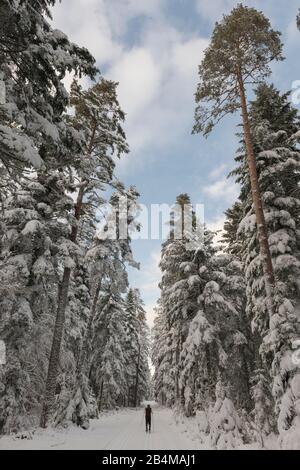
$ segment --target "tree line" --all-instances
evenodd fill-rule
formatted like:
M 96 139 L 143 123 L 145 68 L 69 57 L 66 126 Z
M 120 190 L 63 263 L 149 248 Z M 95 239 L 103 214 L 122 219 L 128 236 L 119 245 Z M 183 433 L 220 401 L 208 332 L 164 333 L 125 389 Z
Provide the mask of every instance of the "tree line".
M 235 177 L 240 189 L 238 200 L 227 210 L 221 251 L 213 241 L 213 234 L 205 228 L 204 243 L 193 250 L 186 249 L 189 234 L 182 240 L 169 239 L 163 246 L 161 256 L 161 295 L 158 303 L 152 355 L 155 368 L 154 383 L 156 395 L 160 402 L 169 406 L 176 406 L 188 416 L 197 415 L 203 440 L 208 438 L 212 446 L 219 448 L 235 447 L 243 442 L 258 441 L 263 447 L 266 437 L 273 432 L 279 433 L 282 447 L 299 448 L 300 404 L 300 369 L 295 357 L 295 348 L 300 337 L 300 235 L 300 185 L 299 118 L 297 110 L 291 105 L 289 93 L 282 93 L 266 80 L 271 76 L 270 62 L 283 60 L 280 33 L 272 29 L 270 22 L 263 13 L 240 4 L 215 25 L 211 40 L 199 69 L 199 84 L 195 95 L 196 107 L 194 133 L 208 134 L 224 116 L 237 112 L 241 114 L 240 146 L 235 157 L 236 166 L 229 175 Z M 189 196 L 181 193 L 176 203 L 190 206 Z M 247 98 L 248 93 L 255 96 L 250 103 Z
M 89 51 L 70 42 L 65 34 L 50 27 L 51 9 L 56 0 L 14 2 L 3 0 L 0 6 L 1 29 L 0 82 L 3 99 L 0 105 L 0 338 L 6 344 L 6 364 L 0 367 L 0 433 L 11 433 L 39 423 L 44 427 L 50 422 L 61 423 L 72 421 L 86 428 L 90 418 L 98 415 L 99 410 L 120 406 L 136 406 L 147 393 L 150 375 L 148 363 L 149 335 L 143 303 L 138 291 L 128 286 L 128 266 L 139 267 L 132 254 L 130 234 L 139 228 L 134 216 L 139 194 L 134 187 L 126 187 L 115 175 L 115 162 L 129 152 L 123 125 L 125 117 L 117 99 L 117 84 L 102 77 Z M 113 208 L 125 195 L 132 210 L 128 211 L 128 237 L 110 240 L 98 237 L 99 222 L 106 224 L 106 219 L 101 210 L 108 200 Z M 70 92 L 66 91 L 63 81 L 67 74 L 75 76 Z M 90 87 L 84 91 L 77 80 L 84 77 L 90 81 Z

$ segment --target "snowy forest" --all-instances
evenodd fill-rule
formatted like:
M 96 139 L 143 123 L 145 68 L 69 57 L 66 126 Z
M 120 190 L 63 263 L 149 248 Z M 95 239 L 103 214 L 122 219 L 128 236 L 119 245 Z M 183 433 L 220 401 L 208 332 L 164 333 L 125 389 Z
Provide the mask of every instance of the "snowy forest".
M 96 235 L 100 209 L 108 196 L 113 206 L 120 196 L 126 194 L 130 204 L 135 204 L 138 194 L 134 187 L 127 188 L 114 176 L 115 160 L 129 151 L 122 125 L 125 116 L 117 100 L 117 84 L 100 77 L 93 58 L 87 50 L 71 43 L 62 32 L 50 28 L 48 20 L 52 1 L 1 2 L 1 81 L 5 84 L 6 100 L 1 106 L 1 255 L 0 268 L 1 290 L 1 338 L 6 344 L 6 366 L 1 368 L 0 411 L 0 428 L 2 433 L 11 433 L 39 422 L 45 428 L 50 418 L 57 424 L 69 420 L 87 428 L 89 418 L 97 416 L 102 407 L 133 406 L 147 394 L 149 383 L 149 333 L 140 293 L 128 285 L 126 265 L 138 266 L 132 255 L 129 235 L 127 240 L 99 240 Z M 79 76 L 85 75 L 96 81 L 89 89 L 83 90 L 75 78 L 69 95 L 61 82 L 67 72 Z M 128 228 L 136 229 L 134 220 L 128 220 Z M 74 110 L 72 114 L 67 112 L 68 105 Z
M 50 12 L 56 0 L 0 0 L 0 340 L 5 346 L 5 362 L 0 363 L 0 440 L 34 430 L 78 427 L 88 433 L 91 420 L 100 419 L 106 413 L 139 408 L 144 400 L 152 400 L 182 423 L 195 423 L 196 448 L 229 449 L 246 446 L 267 447 L 270 440 L 277 449 L 300 449 L 300 117 L 288 91 L 277 89 L 272 82 L 271 64 L 284 61 L 281 37 L 261 11 L 239 4 L 215 26 L 198 71 L 198 88 L 189 92 L 195 95 L 194 139 L 200 134 L 214 140 L 214 129 L 229 113 L 239 117 L 238 127 L 231 127 L 239 142 L 228 176 L 235 179 L 239 188 L 238 200 L 226 210 L 226 219 L 221 236 L 203 225 L 204 236 L 192 250 L 188 242 L 196 236 L 185 231 L 181 239 L 175 238 L 171 219 L 168 239 L 162 242 L 160 264 L 160 297 L 155 308 L 154 326 L 151 332 L 141 292 L 129 280 L 128 269 L 140 270 L 140 263 L 134 256 L 132 234 L 140 231 L 138 212 L 140 196 L 137 181 L 128 186 L 115 174 L 120 159 L 130 159 L 130 145 L 125 134 L 126 111 L 121 108 L 118 97 L 118 83 L 105 78 L 97 67 L 96 60 L 86 48 L 71 42 L 63 31 L 52 28 Z M 109 216 L 102 211 L 107 203 L 116 208 L 124 195 L 128 204 L 127 237 L 105 238 L 98 233 L 100 225 L 107 231 Z M 181 192 L 173 202 L 183 209 L 189 207 L 193 227 L 197 221 L 189 194 Z M 72 77 L 71 87 L 66 86 L 65 77 Z M 300 11 L 295 23 L 300 27 Z

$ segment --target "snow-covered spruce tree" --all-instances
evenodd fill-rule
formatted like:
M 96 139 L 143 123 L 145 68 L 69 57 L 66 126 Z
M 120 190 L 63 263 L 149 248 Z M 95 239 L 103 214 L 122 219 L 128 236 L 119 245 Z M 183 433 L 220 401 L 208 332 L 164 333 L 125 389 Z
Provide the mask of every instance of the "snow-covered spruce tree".
M 130 288 L 126 296 L 125 304 L 126 320 L 126 331 L 128 347 L 127 348 L 130 356 L 130 367 L 128 371 L 128 406 L 137 406 L 137 396 L 139 377 L 139 365 L 141 357 L 141 343 L 137 312 L 139 306 L 137 303 L 137 292 Z
M 4 87 L 4 102 L 0 106 L 1 126 L 0 124 L 1 160 L 5 165 L 6 170 L 13 168 L 15 178 L 16 170 L 22 169 L 24 163 L 40 168 L 44 159 L 45 146 L 50 144 L 57 148 L 62 145 L 62 134 L 64 139 L 71 143 L 70 135 L 62 120 L 62 115 L 68 103 L 68 95 L 63 85 L 62 80 L 68 71 L 95 77 L 97 70 L 94 65 L 95 60 L 87 50 L 69 42 L 67 36 L 59 30 L 53 30 L 48 21 L 51 17 L 50 6 L 55 5 L 55 0 L 44 0 L 34 3 L 30 0 L 18 1 L 2 0 L 0 7 L 1 29 L 0 74 L 1 87 Z M 60 147 L 59 151 L 61 164 L 64 153 Z
M 153 377 L 154 397 L 156 401 L 162 405 L 166 405 L 167 401 L 167 393 L 169 388 L 168 384 L 169 374 L 170 355 L 168 346 L 169 336 L 167 325 L 166 318 L 162 309 L 160 306 L 160 302 L 158 300 L 158 304 L 155 309 L 156 313 L 154 321 L 154 326 L 152 330 L 152 341 L 151 356 L 152 362 L 155 368 Z
M 282 432 L 280 438 L 280 442 L 281 448 L 288 450 L 300 450 L 299 432 L 300 424 L 300 378 L 299 373 L 292 378 L 290 382 L 290 388 L 289 393 L 284 396 L 283 403 L 287 410 L 292 412 L 291 415 L 291 425 L 287 431 Z M 299 352 L 298 354 L 298 362 L 299 360 Z M 292 402 L 292 408 L 290 407 Z
M 188 249 L 189 234 L 185 233 L 183 239 L 179 240 L 171 235 L 169 240 L 163 245 L 161 265 L 162 270 L 161 293 L 158 310 L 158 316 L 154 330 L 153 360 L 155 367 L 155 394 L 168 405 L 173 405 L 176 401 L 182 404 L 187 415 L 194 414 L 197 409 L 203 409 L 214 400 L 215 385 L 222 371 L 224 380 L 232 381 L 233 396 L 240 407 L 249 401 L 248 378 L 247 368 L 244 369 L 247 354 L 244 350 L 247 342 L 245 335 L 241 330 L 242 316 L 244 308 L 243 279 L 240 262 L 230 255 L 216 255 L 216 250 L 212 242 L 213 235 L 204 229 L 204 240 L 194 240 L 193 249 Z M 189 199 L 183 194 L 177 201 L 189 204 Z M 233 360 L 236 366 L 235 370 L 226 367 Z
M 222 240 L 224 243 L 224 251 L 231 254 L 235 256 L 240 260 L 243 260 L 242 253 L 243 249 L 242 238 L 242 233 L 240 237 L 237 236 L 238 227 L 244 215 L 244 207 L 242 202 L 238 201 L 233 204 L 233 206 L 225 211 L 226 220 L 225 218 Z
M 240 224 L 239 233 L 243 233 L 244 260 L 246 267 L 247 301 L 247 309 L 251 319 L 253 328 L 258 331 L 263 340 L 261 352 L 268 368 L 271 368 L 273 379 L 273 395 L 276 401 L 276 413 L 278 417 L 278 427 L 280 431 L 290 428 L 296 415 L 295 407 L 296 399 L 291 391 L 291 381 L 299 372 L 292 359 L 293 353 L 293 343 L 300 336 L 299 305 L 300 246 L 299 241 L 299 175 L 300 155 L 296 145 L 299 138 L 297 113 L 288 102 L 288 94 L 281 95 L 273 86 L 262 85 L 256 92 L 257 98 L 252 104 L 250 111 L 252 131 L 254 141 L 259 182 L 263 199 L 269 236 L 269 242 L 276 279 L 276 291 L 274 292 L 276 311 L 269 323 L 267 301 L 263 283 L 263 270 L 256 237 L 255 215 L 251 202 L 246 195 L 249 182 L 245 173 L 243 154 L 238 157 L 241 163 L 237 171 L 242 185 L 242 193 L 245 215 Z
M 97 399 L 99 410 L 106 409 L 111 409 L 117 406 L 122 406 L 127 402 L 128 396 L 128 368 L 130 367 L 129 358 L 129 353 L 126 342 L 126 316 L 124 313 L 125 304 L 121 296 L 116 293 L 109 293 L 107 299 L 104 299 L 104 305 L 99 314 L 99 318 L 95 327 L 95 332 L 100 333 L 100 338 L 97 338 L 97 349 L 92 367 L 93 379 L 97 385 L 98 391 Z
M 197 307 L 197 298 L 199 294 L 199 284 L 200 280 L 197 272 L 198 266 L 197 255 L 202 256 L 198 252 L 196 248 L 186 246 L 190 241 L 194 242 L 193 235 L 188 233 L 188 227 L 184 228 L 179 226 L 185 221 L 182 212 L 184 206 L 189 214 L 193 217 L 189 196 L 183 193 L 177 197 L 177 209 L 181 207 L 180 213 L 174 215 L 174 219 L 171 223 L 171 231 L 168 240 L 163 244 L 161 258 L 160 267 L 162 271 L 162 277 L 160 285 L 161 292 L 160 305 L 167 331 L 166 345 L 166 353 L 169 363 L 165 370 L 164 379 L 164 385 L 165 389 L 163 393 L 169 406 L 177 402 L 181 401 L 179 382 L 180 356 L 182 345 L 188 332 L 189 320 L 194 317 Z M 176 236 L 175 230 L 181 231 L 181 238 Z M 163 392 L 157 390 L 156 393 Z M 198 241 L 200 246 L 201 240 Z
M 7 226 L 1 240 L 0 267 L 1 286 L 0 291 L 0 338 L 6 342 L 7 356 L 7 365 L 1 367 L 2 382 L 0 396 L 1 432 L 12 432 L 35 422 L 40 404 L 40 398 L 44 385 L 43 377 L 45 373 L 49 348 L 49 330 L 53 325 L 52 312 L 56 305 L 56 298 L 59 246 L 62 239 L 68 236 L 65 223 L 62 221 L 67 207 L 71 207 L 71 201 L 64 196 L 65 187 L 62 183 L 63 179 L 50 174 L 48 177 L 39 177 L 38 183 L 35 176 L 31 179 L 19 179 L 18 192 L 13 191 L 2 206 L 1 217 Z
M 97 301 L 96 299 L 95 287 L 91 281 L 90 268 L 87 254 L 84 260 L 85 265 L 78 266 L 73 270 L 69 288 L 69 299 L 68 306 L 66 310 L 66 319 L 64 336 L 64 340 L 62 344 L 61 361 L 61 369 L 58 375 L 57 382 L 60 389 L 58 399 L 58 406 L 55 411 L 54 416 L 55 425 L 61 424 L 66 425 L 71 422 L 75 423 L 85 429 L 89 428 L 89 419 L 97 416 L 98 412 L 96 398 L 94 392 L 95 387 L 90 383 L 90 370 L 92 358 L 93 324 L 100 295 L 104 296 L 105 273 L 102 276 L 97 293 Z M 95 354 L 99 352 L 99 344 L 97 343 L 95 349 Z M 83 270 L 83 276 L 78 275 L 78 269 Z M 78 280 L 82 284 L 76 289 Z M 108 245 L 105 249 L 109 250 Z M 104 253 L 105 247 L 102 248 Z
M 139 322 L 132 322 L 127 310 L 127 303 L 121 296 L 126 293 L 128 286 L 128 280 L 126 266 L 128 264 L 135 268 L 139 268 L 139 264 L 134 261 L 131 249 L 131 233 L 140 228 L 135 219 L 137 208 L 136 200 L 139 195 L 133 187 L 127 191 L 127 219 L 128 229 L 127 236 L 123 239 L 117 228 L 117 237 L 115 241 L 107 240 L 104 244 L 102 239 L 97 241 L 89 254 L 92 262 L 91 267 L 91 279 L 101 279 L 101 290 L 96 282 L 96 293 L 98 289 L 98 302 L 93 301 L 95 306 L 94 319 L 92 324 L 91 345 L 92 354 L 89 366 L 92 387 L 97 398 L 99 410 L 108 405 L 107 398 L 103 401 L 104 386 L 108 380 L 108 375 L 104 380 L 102 376 L 106 370 L 106 360 L 103 356 L 103 350 L 107 356 L 114 353 L 109 349 L 113 346 L 108 337 L 110 331 L 111 309 L 108 305 L 113 298 L 122 310 L 122 318 L 121 327 L 124 334 L 120 338 L 120 347 L 126 360 L 125 368 L 122 372 L 126 377 L 126 390 L 122 389 L 120 396 L 111 398 L 110 406 L 124 406 L 129 404 L 130 388 L 133 372 L 136 376 L 137 355 L 134 358 L 133 349 L 136 353 L 138 345 L 129 339 L 138 337 Z M 140 353 L 139 378 L 147 378 L 148 362 L 144 363 L 142 359 L 146 353 L 146 349 Z M 116 193 L 112 197 L 112 205 L 118 205 L 120 197 Z M 122 215 L 117 211 L 117 221 Z M 131 330 L 127 327 L 130 321 Z M 143 330 L 141 336 L 143 340 Z
M 215 394 L 216 396 L 216 402 L 210 414 L 210 443 L 212 447 L 220 450 L 233 449 L 243 444 L 241 432 L 241 423 L 240 418 L 231 399 L 228 396 L 228 391 L 221 381 L 217 381 Z
M 254 210 L 257 223 L 257 236 L 259 244 L 264 272 L 264 284 L 267 295 L 269 317 L 274 313 L 273 294 L 275 280 L 262 201 L 258 179 L 253 140 L 250 127 L 245 85 L 259 83 L 272 73 L 269 65 L 272 60 L 282 60 L 282 44 L 280 40 L 280 33 L 272 29 L 269 20 L 260 12 L 255 9 L 244 6 L 240 3 L 232 11 L 229 15 L 225 15 L 220 23 L 216 23 L 210 44 L 205 53 L 204 58 L 199 68 L 200 82 L 195 96 L 198 104 L 196 110 L 194 132 L 201 132 L 206 136 L 225 115 L 241 110 L 243 122 L 243 135 L 245 143 L 248 171 Z
M 214 398 L 214 390 L 219 377 L 225 383 L 230 384 L 232 398 L 238 408 L 249 407 L 249 396 L 248 349 L 247 338 L 243 331 L 245 327 L 242 323 L 243 318 L 244 300 L 243 292 L 244 288 L 243 278 L 240 263 L 229 255 L 213 255 L 208 261 L 205 267 L 200 267 L 199 273 L 206 282 L 198 300 L 199 304 L 197 314 L 191 321 L 188 335 L 182 349 L 181 357 L 182 361 L 181 385 L 184 391 L 186 410 L 187 414 L 195 413 L 197 409 L 206 410 Z
M 93 352 L 89 366 L 89 374 L 93 390 L 96 396 L 99 409 L 135 404 L 135 399 L 139 402 L 145 395 L 148 390 L 150 378 L 148 360 L 148 330 L 145 320 L 145 315 L 138 292 L 130 289 L 125 301 L 121 295 L 128 284 L 126 271 L 124 267 L 124 261 L 116 249 L 114 254 L 106 255 L 107 272 L 102 268 L 102 277 L 101 290 L 93 324 L 91 348 Z M 128 262 L 128 253 L 123 253 Z M 103 246 L 99 253 L 103 252 Z
M 10 422 L 3 428 L 5 432 L 26 425 L 25 415 L 32 415 L 32 423 L 36 417 L 44 384 L 44 378 L 49 348 L 49 332 L 53 328 L 52 313 L 56 307 L 56 294 L 61 260 L 69 257 L 69 253 L 65 248 L 65 243 L 69 238 L 68 226 L 66 222 L 73 204 L 72 200 L 66 193 L 70 186 L 68 177 L 56 160 L 57 154 L 53 148 L 59 143 L 48 142 L 43 148 L 44 168 L 35 173 L 28 168 L 24 174 L 18 173 L 15 181 L 7 190 L 7 198 L 2 202 L 1 220 L 5 225 L 0 244 L 0 276 L 3 281 L 3 289 L 10 284 L 15 289 L 7 289 L 7 297 L 3 300 L 0 322 L 1 337 L 6 341 L 8 353 L 14 355 L 2 371 L 9 378 L 9 364 L 14 364 L 14 380 L 10 382 L 10 393 L 3 388 L 3 396 L 11 396 L 11 407 L 3 406 L 8 411 L 10 408 Z M 27 384 L 28 397 L 14 389 L 14 384 L 18 387 Z M 29 370 L 25 380 L 18 380 L 16 367 L 22 376 Z M 21 349 L 21 343 L 25 346 L 27 352 Z M 8 415 L 4 414 L 3 427 Z M 62 151 L 67 155 L 62 141 Z M 23 400 L 28 401 L 28 406 L 24 406 Z M 22 367 L 23 360 L 28 364 Z M 14 331 L 14 335 L 10 335 L 9 331 Z M 35 353 L 41 347 L 41 353 Z M 37 401 L 29 396 L 37 397 Z M 70 146 L 70 153 L 74 146 Z
M 79 424 L 79 420 L 75 413 L 76 406 L 71 406 L 75 401 L 73 397 L 75 394 L 77 374 L 77 368 L 88 323 L 89 315 L 91 307 L 91 297 L 89 273 L 87 264 L 83 256 L 79 256 L 71 277 L 68 300 L 68 305 L 66 311 L 65 329 L 63 338 L 59 372 L 57 380 L 56 393 L 56 404 L 54 416 L 54 420 L 55 424 L 67 424 L 68 421 L 73 421 Z M 90 417 L 97 417 L 96 403 L 93 409 L 90 405 L 93 399 L 93 395 L 86 380 L 81 388 L 84 390 L 87 404 L 85 409 L 89 414 Z M 87 421 L 82 418 L 81 425 L 87 427 Z M 76 404 L 79 405 L 79 394 L 77 392 L 76 397 Z M 77 412 L 81 411 L 78 406 Z
M 116 83 L 104 80 L 100 80 L 97 84 L 84 92 L 75 80 L 71 88 L 70 103 L 74 108 L 75 114 L 68 119 L 69 125 L 82 135 L 83 143 L 82 154 L 71 163 L 74 169 L 74 185 L 77 191 L 77 197 L 74 205 L 73 222 L 68 243 L 63 246 L 67 252 L 77 246 L 81 219 L 85 206 L 103 203 L 103 198 L 101 194 L 112 181 L 115 164 L 113 158 L 114 154 L 118 157 L 123 153 L 128 151 L 125 135 L 121 126 L 124 119 L 124 114 L 120 108 L 116 93 Z M 45 395 L 41 417 L 41 427 L 46 426 L 54 396 L 58 371 L 59 360 L 71 274 L 74 262 L 64 264 L 64 266 L 58 292 L 57 310 L 50 357 L 46 385 Z
M 139 290 L 130 288 L 127 294 L 125 302 L 126 324 L 127 344 L 127 348 L 129 356 L 129 366 L 128 375 L 129 405 L 136 407 L 140 404 L 142 399 L 146 397 L 149 387 L 150 374 L 148 362 L 150 343 L 149 332 L 149 328 L 146 322 L 146 314 Z
M 2 209 L 1 214 L 1 226 L 6 225 L 1 234 L 1 278 L 5 278 L 4 287 L 11 281 L 15 288 L 8 293 L 6 305 L 1 309 L 0 330 L 6 342 L 10 366 L 2 367 L 3 383 L 10 386 L 8 391 L 4 384 L 1 393 L 1 405 L 5 410 L 0 426 L 5 433 L 27 424 L 24 416 L 33 415 L 38 404 L 36 399 L 42 393 L 47 347 L 47 334 L 52 325 L 49 314 L 54 308 L 57 267 L 57 254 L 60 243 L 67 234 L 65 219 L 71 205 L 71 199 L 64 196 L 69 183 L 62 170 L 70 156 L 80 148 L 81 137 L 64 123 L 63 114 L 68 102 L 68 96 L 61 80 L 67 72 L 88 74 L 92 78 L 95 74 L 94 60 L 87 50 L 70 43 L 63 33 L 52 30 L 46 18 L 49 14 L 49 7 L 55 1 L 29 2 L 13 2 L 3 1 L 0 6 L 1 28 L 0 74 L 1 90 L 4 99 L 0 106 L 0 132 L 1 150 L 0 161 Z M 36 353 L 41 345 L 45 346 L 40 353 Z M 33 167 L 39 170 L 34 173 Z
M 259 352 L 261 341 L 261 336 L 257 330 L 252 331 L 251 322 L 251 300 L 244 290 L 240 295 L 240 298 L 243 298 L 244 307 L 242 310 L 240 322 L 241 329 L 247 340 L 247 345 L 244 349 L 242 359 L 244 363 L 243 370 L 247 377 L 248 390 L 256 375 L 256 370 L 260 370 L 260 375 L 263 374 L 263 362 Z M 239 200 L 229 209 L 225 212 L 226 218 L 224 225 L 223 239 L 224 243 L 223 250 L 239 260 L 241 271 L 245 272 L 244 254 L 246 239 L 245 233 L 238 233 L 240 224 L 245 214 L 246 208 L 244 197 L 248 194 L 242 184 Z M 265 381 L 269 375 L 267 370 L 265 370 Z M 246 407 L 248 411 L 252 404 L 249 402 Z M 247 175 L 247 170 L 244 168 L 244 175 Z M 246 288 L 245 280 L 243 281 L 244 289 Z M 236 170 L 231 173 L 236 175 Z M 238 177 L 239 183 L 241 181 Z
M 208 344 L 212 341 L 213 329 L 207 320 L 203 311 L 199 306 L 199 297 L 202 293 L 208 281 L 210 281 L 210 259 L 215 253 L 215 249 L 212 243 L 212 234 L 206 230 L 204 242 L 204 246 L 197 252 L 197 265 L 196 274 L 198 278 L 196 296 L 196 301 L 193 313 L 186 325 L 187 331 L 184 341 L 181 346 L 180 365 L 180 388 L 183 399 L 183 403 L 185 412 L 188 416 L 195 413 L 196 408 L 204 405 L 204 401 L 211 398 L 214 391 L 215 384 L 212 378 L 210 355 Z M 203 340 L 203 334 L 205 339 Z
M 266 378 L 266 373 L 264 369 L 258 369 L 253 372 L 251 383 L 251 391 L 252 399 L 254 403 L 254 407 L 252 411 L 253 424 L 254 426 L 255 439 L 263 449 L 265 440 L 265 439 L 271 432 L 275 430 L 274 409 L 274 403 L 268 378 Z
M 130 234 L 139 227 L 135 219 L 137 205 L 136 201 L 138 194 L 135 188 L 131 187 L 127 190 L 118 182 L 119 191 L 113 194 L 110 199 L 113 209 L 105 217 L 104 230 L 97 230 L 85 257 L 82 261 L 84 270 L 88 272 L 88 279 L 90 302 L 83 305 L 86 321 L 79 346 L 73 380 L 73 385 L 69 392 L 69 399 L 65 400 L 60 409 L 56 414 L 56 422 L 72 421 L 86 428 L 90 417 L 94 417 L 98 410 L 90 408 L 91 396 L 98 396 L 101 385 L 98 378 L 93 372 L 101 358 L 101 354 L 103 342 L 103 334 L 101 330 L 102 320 L 101 311 L 110 299 L 110 295 L 115 294 L 119 296 L 126 291 L 128 285 L 126 264 L 139 269 L 139 264 L 135 262 L 132 255 Z M 127 236 L 119 239 L 117 222 L 120 198 L 125 198 L 127 205 L 126 209 L 127 217 Z M 114 233 L 107 232 L 110 220 L 114 228 Z M 67 321 L 70 313 L 68 308 L 66 314 Z M 86 235 L 84 239 L 86 243 L 90 236 Z M 80 233 L 85 232 L 90 232 L 81 228 Z M 69 338 L 68 330 L 64 337 Z M 81 221 L 81 227 L 84 221 L 84 216 Z M 70 294 L 72 291 L 72 285 L 70 285 Z
M 231 395 L 235 405 L 239 410 L 243 409 L 249 411 L 251 407 L 250 387 L 249 382 L 253 365 L 253 347 L 250 323 L 245 313 L 246 299 L 243 266 L 239 259 L 232 255 L 224 254 L 219 253 L 212 258 L 213 276 L 214 281 L 219 285 L 219 291 L 222 295 L 225 302 L 223 309 L 220 305 L 220 313 L 217 321 L 220 330 L 219 336 L 227 355 L 228 359 L 225 370 L 221 372 L 220 376 L 230 385 Z

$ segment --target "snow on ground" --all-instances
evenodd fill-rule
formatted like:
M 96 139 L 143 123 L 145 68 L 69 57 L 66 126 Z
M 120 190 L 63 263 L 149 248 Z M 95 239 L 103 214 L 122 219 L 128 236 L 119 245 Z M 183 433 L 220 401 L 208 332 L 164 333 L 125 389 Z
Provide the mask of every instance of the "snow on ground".
M 210 449 L 208 436 L 200 435 L 197 418 L 186 418 L 182 414 L 166 408 L 156 407 L 155 402 L 144 402 L 143 406 L 150 403 L 153 409 L 152 433 L 145 433 L 144 408 L 132 409 L 121 409 L 117 411 L 102 413 L 99 419 L 90 420 L 90 429 L 84 430 L 76 426 L 71 426 L 65 429 L 49 428 L 45 430 L 39 428 L 32 433 L 32 439 L 24 439 L 14 436 L 5 436 L 0 439 L 0 450 L 11 449 L 15 450 L 28 449 L 42 450 L 46 449 L 109 450 L 185 450 Z M 278 441 L 276 436 L 270 436 L 265 444 L 266 449 L 278 449 Z M 259 449 L 258 445 L 254 443 L 240 446 L 240 450 Z M 30 435 L 30 433 L 23 433 L 23 435 Z
M 186 434 L 186 438 L 190 441 L 197 443 L 198 449 L 207 450 L 211 450 L 212 448 L 209 442 L 209 434 L 205 434 L 199 430 L 199 423 L 196 417 L 191 417 L 187 418 L 181 413 L 175 412 L 173 418 L 175 421 L 178 428 L 179 429 Z M 272 433 L 264 442 L 264 450 L 279 450 L 278 436 Z M 237 447 L 236 446 L 236 450 L 262 450 L 257 442 L 251 442 L 253 443 L 243 444 Z
M 0 438 L 0 449 L 85 449 L 108 450 L 152 450 L 195 450 L 200 448 L 196 435 L 188 433 L 182 423 L 176 423 L 172 410 L 153 407 L 153 428 L 151 433 L 145 433 L 144 416 L 144 409 L 123 409 L 117 412 L 108 414 L 102 414 L 99 419 L 91 420 L 90 428 L 86 430 L 73 426 L 66 429 L 57 429 L 49 428 L 45 430 L 39 429 L 35 431 L 32 439 L 22 439 L 10 436 Z

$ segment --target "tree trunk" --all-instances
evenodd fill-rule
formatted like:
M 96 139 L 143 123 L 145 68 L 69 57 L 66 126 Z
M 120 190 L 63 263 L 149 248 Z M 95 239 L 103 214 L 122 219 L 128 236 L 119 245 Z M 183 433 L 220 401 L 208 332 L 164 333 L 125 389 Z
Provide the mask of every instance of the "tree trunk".
M 62 338 L 65 315 L 65 311 L 67 302 L 69 285 L 71 270 L 70 268 L 65 268 L 62 281 L 59 287 L 58 304 L 57 312 L 54 330 L 47 377 L 46 384 L 46 388 L 43 405 L 40 423 L 40 427 L 46 427 L 48 419 L 53 403 L 55 395 L 56 383 L 60 353 Z
M 257 169 L 252 140 L 245 91 L 242 75 L 240 70 L 238 70 L 237 75 L 242 112 L 244 135 L 251 188 L 253 202 L 257 225 L 257 236 L 260 248 L 260 252 L 262 260 L 268 309 L 269 311 L 269 318 L 274 314 L 274 307 L 273 296 L 275 284 L 275 279 L 268 239 L 268 234 L 264 214 L 258 179 Z
M 137 407 L 138 389 L 139 376 L 140 358 L 140 341 L 139 343 L 138 354 L 138 358 L 136 370 L 136 376 L 135 387 L 134 400 L 134 404 L 135 408 Z

